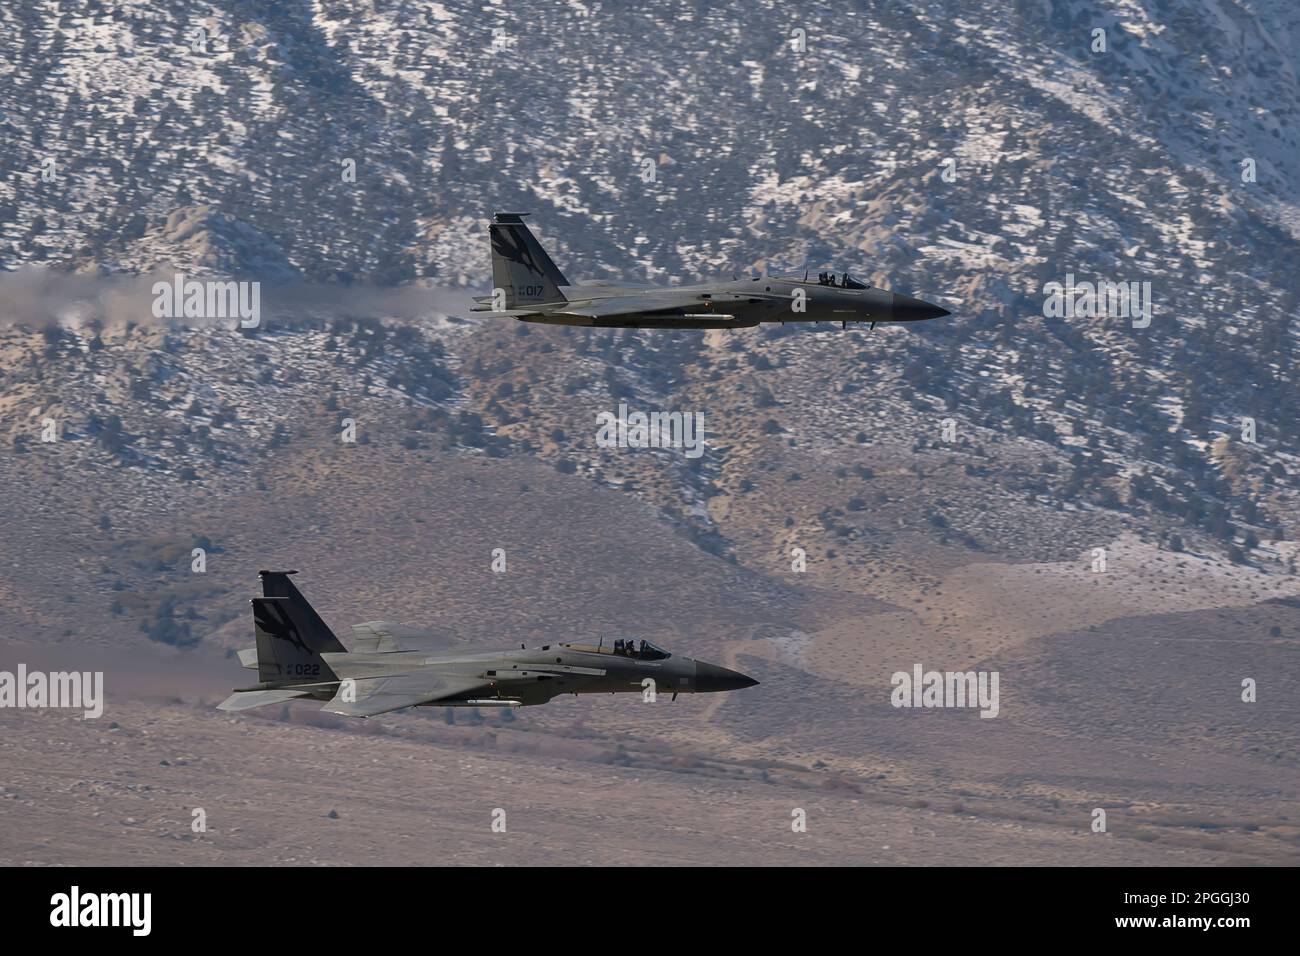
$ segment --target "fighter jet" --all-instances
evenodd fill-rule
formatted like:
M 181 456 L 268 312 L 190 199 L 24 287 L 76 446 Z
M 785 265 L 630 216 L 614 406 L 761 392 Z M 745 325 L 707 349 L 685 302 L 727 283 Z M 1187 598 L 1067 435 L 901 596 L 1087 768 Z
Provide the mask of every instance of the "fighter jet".
M 414 706 L 461 707 L 513 707 L 543 704 L 562 694 L 627 693 L 672 694 L 728 691 L 756 685 L 757 680 L 723 667 L 671 654 L 646 640 L 622 639 L 592 643 L 556 642 L 529 649 L 463 653 L 429 648 L 436 635 L 382 620 L 354 625 L 351 651 L 344 646 L 289 579 L 296 571 L 259 571 L 264 596 L 251 599 L 256 646 L 239 652 L 242 666 L 258 671 L 258 683 L 235 691 L 217 707 L 228 712 L 304 698 L 325 701 L 324 712 L 363 718 Z
M 534 323 L 613 328 L 694 329 L 747 328 L 770 322 L 837 322 L 845 329 L 848 323 L 913 322 L 949 315 L 949 311 L 918 299 L 871 286 L 847 273 L 821 271 L 818 275 L 760 276 L 675 287 L 595 281 L 569 283 L 522 220 L 526 213 L 497 213 L 489 225 L 494 287 L 492 296 L 476 298 L 473 311 L 491 312 Z

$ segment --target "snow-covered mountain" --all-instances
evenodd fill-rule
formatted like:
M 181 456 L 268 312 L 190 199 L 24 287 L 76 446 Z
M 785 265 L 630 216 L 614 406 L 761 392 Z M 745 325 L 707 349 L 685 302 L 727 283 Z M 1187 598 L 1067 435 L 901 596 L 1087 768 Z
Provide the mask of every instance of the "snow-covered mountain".
M 993 473 L 1027 483 L 1040 506 L 1112 509 L 1168 533 L 1169 522 L 1225 545 L 1282 537 L 1297 524 L 1300 9 L 1288 0 L 1112 0 L 1112 2 L 594 3 L 50 1 L 0 8 L 0 265 L 142 274 L 161 269 L 342 286 L 418 283 L 437 287 L 485 287 L 488 265 L 484 220 L 494 209 L 533 212 L 535 229 L 571 277 L 683 280 L 711 274 L 831 266 L 943 302 L 955 316 L 916 331 L 821 333 L 790 327 L 719 336 L 535 331 L 426 323 L 399 339 L 427 372 L 429 349 L 448 353 L 418 399 L 541 456 L 608 478 L 610 463 L 586 440 L 592 410 L 624 394 L 659 406 L 694 402 L 728 424 L 703 465 L 653 460 L 658 485 L 626 476 L 636 492 L 713 532 L 706 500 L 743 493 L 755 480 L 738 462 L 874 438 L 927 448 L 959 422 L 962 446 L 1030 449 L 1056 463 L 1046 477 L 1027 479 L 994 453 Z M 175 332 L 172 356 L 144 363 L 152 334 L 102 337 L 90 350 L 90 329 L 39 338 L 11 328 L 0 380 L 6 394 L 6 445 L 86 376 L 82 361 L 151 369 L 178 389 L 168 400 L 187 410 L 211 348 L 236 367 L 269 348 L 272 382 L 307 340 Z M 1044 283 L 1150 282 L 1152 317 L 1046 316 Z M 148 415 L 108 389 L 68 408 L 74 438 L 114 416 Z M 248 399 L 219 429 L 261 419 L 258 434 L 270 433 L 272 394 Z M 495 361 L 483 335 L 547 348 Z M 1255 443 L 1243 442 L 1243 417 L 1255 420 Z

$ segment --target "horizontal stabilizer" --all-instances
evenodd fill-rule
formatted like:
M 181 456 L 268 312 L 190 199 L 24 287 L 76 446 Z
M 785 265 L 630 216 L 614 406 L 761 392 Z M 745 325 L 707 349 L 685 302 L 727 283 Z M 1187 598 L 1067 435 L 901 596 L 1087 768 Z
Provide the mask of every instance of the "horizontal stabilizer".
M 245 691 L 238 691 L 232 694 L 219 705 L 217 709 L 224 711 L 240 711 L 255 707 L 285 702 L 292 699 L 310 696 L 310 692 L 305 690 L 291 689 L 273 689 L 271 690 Z

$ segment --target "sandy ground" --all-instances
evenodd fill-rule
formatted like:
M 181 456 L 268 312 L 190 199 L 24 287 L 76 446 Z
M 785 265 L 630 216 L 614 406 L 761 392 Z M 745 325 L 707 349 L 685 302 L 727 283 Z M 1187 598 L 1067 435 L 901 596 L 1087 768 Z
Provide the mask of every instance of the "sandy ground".
M 128 705 L 114 708 L 115 721 L 83 722 L 64 713 L 25 713 L 12 722 L 0 745 L 6 779 L 0 805 L 4 864 L 340 865 L 391 864 L 730 864 L 734 865 L 1223 863 L 1241 859 L 1237 854 L 1089 832 L 1086 821 L 1021 821 L 960 813 L 952 808 L 915 809 L 853 795 L 755 782 L 734 782 L 707 776 L 485 753 L 326 729 L 255 722 L 183 709 Z M 807 833 L 791 831 L 795 808 L 807 811 Z M 205 810 L 207 832 L 191 832 L 196 807 Z M 491 829 L 496 809 L 505 810 L 506 833 Z

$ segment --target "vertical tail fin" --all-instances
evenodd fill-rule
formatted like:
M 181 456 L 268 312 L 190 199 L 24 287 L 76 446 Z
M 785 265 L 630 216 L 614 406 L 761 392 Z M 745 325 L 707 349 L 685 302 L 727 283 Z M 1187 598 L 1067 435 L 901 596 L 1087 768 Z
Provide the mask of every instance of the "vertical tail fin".
M 293 570 L 283 571 L 262 570 L 258 572 L 265 598 L 286 598 L 292 607 L 294 619 L 301 623 L 303 632 L 302 636 L 307 645 L 317 653 L 332 652 L 346 652 L 346 648 L 292 582 L 289 577 L 298 572 Z
M 268 684 L 311 684 L 338 680 L 337 676 L 305 637 L 306 622 L 298 615 L 291 599 L 283 597 L 262 597 L 252 599 L 259 680 Z
M 523 213 L 496 213 L 489 227 L 491 245 L 494 289 L 504 290 L 506 309 L 518 309 L 536 305 L 567 301 L 560 288 L 570 284 L 523 222 Z

